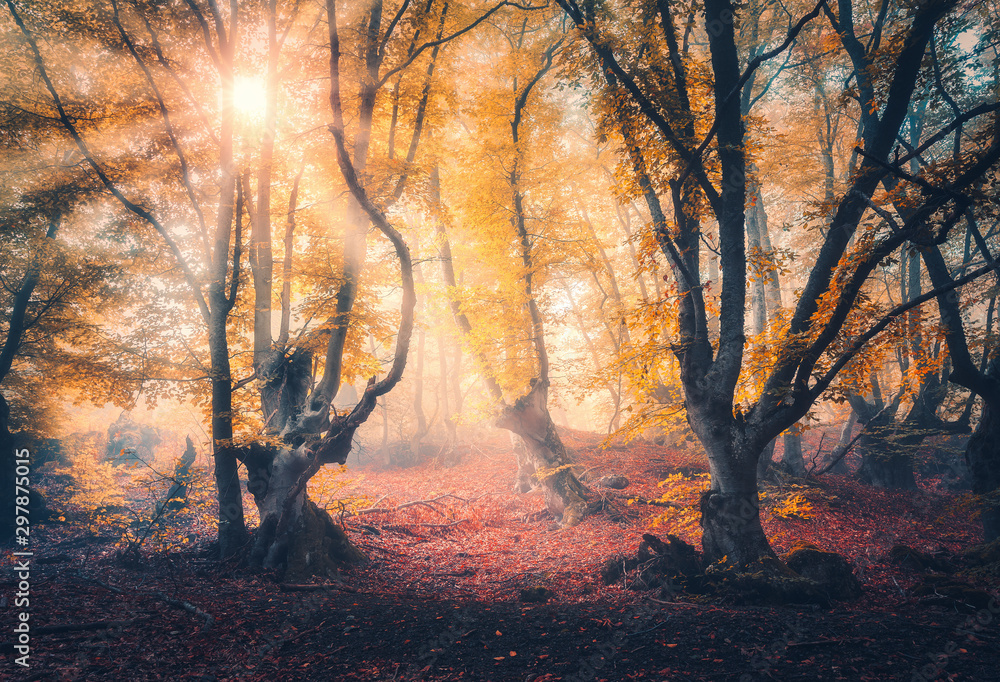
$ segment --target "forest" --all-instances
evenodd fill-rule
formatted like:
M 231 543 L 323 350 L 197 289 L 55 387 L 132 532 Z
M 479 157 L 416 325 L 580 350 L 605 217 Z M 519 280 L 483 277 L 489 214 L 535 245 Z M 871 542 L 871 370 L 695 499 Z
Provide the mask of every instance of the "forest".
M 1000 120 L 1000 3 L 990 0 L 3 0 L 0 42 L 0 534 L 9 567 L 0 575 L 4 679 L 35 680 L 850 680 L 996 680 L 1000 652 Z

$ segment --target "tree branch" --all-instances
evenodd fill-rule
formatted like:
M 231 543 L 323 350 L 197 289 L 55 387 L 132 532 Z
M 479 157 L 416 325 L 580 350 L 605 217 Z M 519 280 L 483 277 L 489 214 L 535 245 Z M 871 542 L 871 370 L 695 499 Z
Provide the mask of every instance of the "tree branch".
M 26 39 L 28 43 L 40 75 L 59 113 L 59 119 L 63 126 L 67 130 L 88 163 L 111 194 L 128 210 L 147 222 L 160 234 L 177 261 L 206 323 L 210 320 L 211 314 L 194 274 L 180 250 L 179 246 L 166 229 L 148 210 L 130 201 L 104 171 L 79 133 L 75 125 L 65 111 L 62 101 L 49 76 L 35 39 L 24 23 L 12 0 L 5 0 L 12 17 Z

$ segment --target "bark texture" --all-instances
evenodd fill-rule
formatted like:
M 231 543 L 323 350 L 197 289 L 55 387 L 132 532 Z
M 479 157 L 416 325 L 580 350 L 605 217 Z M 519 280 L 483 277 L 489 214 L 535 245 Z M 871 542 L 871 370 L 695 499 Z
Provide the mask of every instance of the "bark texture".
M 783 470 L 788 474 L 795 477 L 803 477 L 806 473 L 803 455 L 801 435 L 793 429 L 785 432 L 783 436 L 783 452 L 781 465 Z
M 1000 404 L 984 398 L 980 420 L 972 434 L 966 448 L 966 461 L 972 475 L 972 488 L 974 493 L 980 497 L 981 513 L 985 543 L 1000 538 Z M 992 378 L 1000 377 L 1000 367 L 995 359 L 989 368 L 988 375 Z
M 547 382 L 534 381 L 530 391 L 511 405 L 504 406 L 495 426 L 506 429 L 519 436 L 523 444 L 523 451 L 519 454 L 516 490 L 526 492 L 531 488 L 533 479 L 542 488 L 547 508 L 564 527 L 574 526 L 582 520 L 588 510 L 587 491 L 572 472 L 572 460 L 558 436 L 547 406 Z
M 9 429 L 10 407 L 4 396 L 0 392 L 0 473 L 2 477 L 0 481 L 0 492 L 3 496 L 0 500 L 0 544 L 5 544 L 11 541 L 14 533 L 16 464 L 15 441 Z

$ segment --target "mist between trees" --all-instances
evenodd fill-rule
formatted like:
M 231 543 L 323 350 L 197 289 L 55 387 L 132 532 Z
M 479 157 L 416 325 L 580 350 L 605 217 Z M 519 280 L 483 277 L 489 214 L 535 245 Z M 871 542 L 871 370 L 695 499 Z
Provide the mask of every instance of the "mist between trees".
M 457 461 L 497 427 L 510 433 L 517 474 L 497 489 L 540 492 L 551 521 L 568 529 L 607 509 L 559 434 L 569 428 L 687 448 L 711 473 L 699 506 L 703 563 L 742 569 L 776 558 L 760 519 L 760 485 L 773 477 L 852 473 L 873 486 L 914 491 L 917 477 L 943 477 L 974 492 L 986 542 L 1000 535 L 1000 389 L 996 337 L 1000 66 L 993 3 L 727 2 L 381 2 L 26 2 L 6 0 L 2 47 L 2 330 L 0 422 L 6 469 L 12 469 L 14 443 L 63 452 L 95 485 L 124 456 L 153 471 L 151 514 L 129 542 L 137 553 L 165 513 L 200 495 L 219 554 L 290 576 L 324 575 L 366 559 L 345 534 L 342 521 L 380 507 L 336 504 L 336 487 L 308 486 L 323 467 Z M 802 448 L 810 430 L 832 436 L 813 450 Z M 914 459 L 922 444 L 947 442 L 932 458 Z M 196 459 L 212 473 L 192 484 Z

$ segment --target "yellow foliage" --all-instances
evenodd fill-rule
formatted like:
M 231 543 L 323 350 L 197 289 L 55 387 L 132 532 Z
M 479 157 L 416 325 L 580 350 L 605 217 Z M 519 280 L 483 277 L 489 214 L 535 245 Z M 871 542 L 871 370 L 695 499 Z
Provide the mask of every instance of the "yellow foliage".
M 772 513 L 779 518 L 790 519 L 798 519 L 807 520 L 815 517 L 814 510 L 811 502 L 801 494 L 795 494 L 778 501 L 772 509 Z
M 650 528 L 656 528 L 661 527 L 673 534 L 695 533 L 699 525 L 700 513 L 696 507 L 687 506 L 682 508 L 670 507 L 666 508 L 664 512 L 652 518 L 650 522 Z
M 121 474 L 108 462 L 96 462 L 91 451 L 76 458 L 71 467 L 56 473 L 66 473 L 73 477 L 73 484 L 67 487 L 68 496 L 67 505 L 92 516 L 91 523 L 96 529 L 112 520 L 109 516 L 120 516 L 120 514 L 111 514 L 100 510 L 118 507 L 124 507 L 126 503 L 124 492 L 126 488 L 120 481 Z
M 535 473 L 536 480 L 541 481 L 546 479 L 560 472 L 561 471 L 571 469 L 573 465 L 569 464 L 559 466 L 539 469 Z
M 308 493 L 311 499 L 320 507 L 332 513 L 346 512 L 364 508 L 370 506 L 371 502 L 366 496 L 354 497 L 342 497 L 342 490 L 362 479 L 346 478 L 347 468 L 345 464 L 337 467 L 323 467 L 308 483 Z

